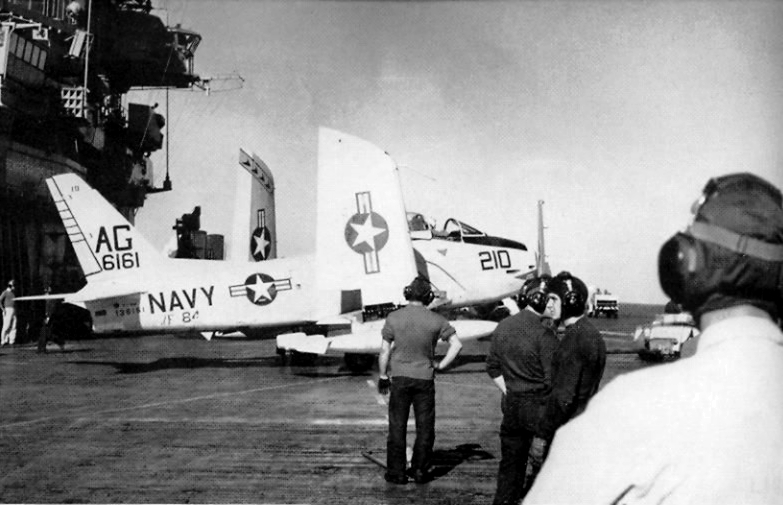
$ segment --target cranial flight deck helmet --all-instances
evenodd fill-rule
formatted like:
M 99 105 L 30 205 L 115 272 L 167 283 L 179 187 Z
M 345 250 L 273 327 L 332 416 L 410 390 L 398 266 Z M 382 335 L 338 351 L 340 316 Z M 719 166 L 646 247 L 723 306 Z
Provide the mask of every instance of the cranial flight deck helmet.
M 549 295 L 552 291 L 553 278 L 550 275 L 545 274 L 529 279 L 524 284 L 520 291 L 519 298 L 520 309 L 529 306 L 539 314 L 543 314 L 546 309 Z
M 554 291 L 561 299 L 561 318 L 566 319 L 580 316 L 584 314 L 588 296 L 588 289 L 584 282 L 567 271 L 562 271 L 555 278 L 555 284 Z
M 427 279 L 421 276 L 417 276 L 409 285 L 405 287 L 403 292 L 405 299 L 409 301 L 414 300 L 423 303 L 426 307 L 434 300 L 435 296 L 430 283 Z
M 659 253 L 658 266 L 660 284 L 665 293 L 698 319 L 704 312 L 744 304 L 754 305 L 777 317 L 783 307 L 783 200 L 780 190 L 761 178 L 749 173 L 736 173 L 712 179 L 706 185 L 700 198 L 693 206 L 694 220 L 685 232 L 677 233 L 663 245 Z

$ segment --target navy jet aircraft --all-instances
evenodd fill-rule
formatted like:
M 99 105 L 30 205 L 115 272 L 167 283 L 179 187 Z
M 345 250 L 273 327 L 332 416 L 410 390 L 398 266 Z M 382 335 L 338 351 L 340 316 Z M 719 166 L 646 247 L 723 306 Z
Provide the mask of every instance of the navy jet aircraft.
M 348 364 L 367 366 L 367 356 L 380 352 L 382 319 L 365 322 L 366 314 L 377 314 L 403 303 L 403 289 L 417 273 L 396 167 L 389 155 L 364 140 L 323 127 L 319 132 L 316 245 L 315 255 L 254 262 L 227 262 L 169 258 L 153 248 L 138 231 L 99 194 L 75 174 L 60 174 L 46 181 L 87 282 L 79 292 L 62 295 L 63 301 L 88 309 L 96 334 L 145 334 L 218 331 L 266 329 L 277 333 L 278 348 L 321 354 L 344 353 Z M 496 323 L 464 320 L 452 322 L 462 339 L 478 338 L 490 334 Z M 308 325 L 317 325 L 323 332 L 289 331 Z M 329 327 L 341 327 L 340 335 L 329 335 Z

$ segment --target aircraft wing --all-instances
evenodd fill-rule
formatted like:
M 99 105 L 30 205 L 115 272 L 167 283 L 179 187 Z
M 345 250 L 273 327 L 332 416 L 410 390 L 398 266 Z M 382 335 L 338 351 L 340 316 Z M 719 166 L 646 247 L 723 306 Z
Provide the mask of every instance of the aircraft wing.
M 382 340 L 381 331 L 385 320 L 377 320 L 365 323 L 354 323 L 350 333 L 328 337 L 324 335 L 307 335 L 303 333 L 292 333 L 277 336 L 277 345 L 280 349 L 313 354 L 340 354 L 344 353 L 375 354 L 380 353 Z M 461 341 L 473 340 L 490 335 L 497 325 L 497 322 L 482 320 L 454 320 L 449 322 L 455 329 Z

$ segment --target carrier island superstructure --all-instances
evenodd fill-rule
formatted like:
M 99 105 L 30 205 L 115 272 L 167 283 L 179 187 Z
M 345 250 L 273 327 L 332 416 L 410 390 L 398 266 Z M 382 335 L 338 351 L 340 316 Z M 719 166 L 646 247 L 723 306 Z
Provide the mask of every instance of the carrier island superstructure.
M 0 284 L 15 278 L 18 296 L 39 294 L 47 284 L 57 292 L 73 291 L 83 284 L 82 274 L 44 183 L 48 176 L 65 172 L 77 172 L 121 211 L 131 221 L 149 193 L 171 190 L 168 174 L 160 187 L 153 187 L 151 153 L 164 147 L 165 118 L 156 104 L 128 103 L 128 91 L 143 88 L 190 88 L 200 80 L 194 72 L 194 53 L 202 36 L 185 28 L 166 26 L 147 0 L 0 0 Z M 25 332 L 25 322 L 20 320 L 20 332 Z

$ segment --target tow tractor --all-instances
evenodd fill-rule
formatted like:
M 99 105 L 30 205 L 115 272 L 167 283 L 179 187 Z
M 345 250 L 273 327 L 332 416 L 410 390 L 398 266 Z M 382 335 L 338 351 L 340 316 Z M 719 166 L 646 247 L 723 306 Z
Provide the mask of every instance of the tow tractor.
M 588 302 L 587 313 L 589 317 L 597 317 L 600 315 L 605 314 L 607 318 L 619 318 L 619 305 L 618 298 L 607 290 L 603 290 L 591 286 L 588 290 Z

